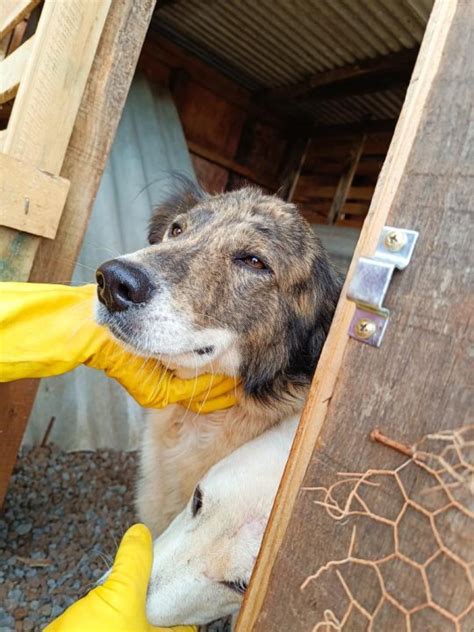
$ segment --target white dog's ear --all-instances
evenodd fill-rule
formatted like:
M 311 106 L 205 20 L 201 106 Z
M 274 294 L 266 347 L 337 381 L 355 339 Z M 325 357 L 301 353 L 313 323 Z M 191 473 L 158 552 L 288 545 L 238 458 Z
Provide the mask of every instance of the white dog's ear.
M 205 194 L 198 184 L 184 176 L 174 177 L 172 193 L 167 198 L 155 208 L 149 226 L 148 240 L 150 244 L 156 244 L 162 241 L 163 237 L 174 218 L 188 211 L 204 198 Z

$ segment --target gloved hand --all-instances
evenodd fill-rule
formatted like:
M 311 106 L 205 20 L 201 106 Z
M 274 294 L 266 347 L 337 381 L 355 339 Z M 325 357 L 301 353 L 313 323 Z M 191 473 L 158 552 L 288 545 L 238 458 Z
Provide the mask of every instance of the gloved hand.
M 155 627 L 146 622 L 145 603 L 153 556 L 151 533 L 143 524 L 136 524 L 125 533 L 117 553 L 111 574 L 103 585 L 99 586 L 68 608 L 65 612 L 46 627 L 44 632 L 158 632 L 167 630 L 177 632 L 198 632 L 195 626 L 181 626 L 170 628 Z
M 122 385 L 141 406 L 153 408 L 161 408 L 177 402 L 196 412 L 205 413 L 228 408 L 236 403 L 235 394 L 236 381 L 229 377 L 204 375 L 185 380 L 177 377 L 154 359 L 147 359 L 130 353 L 119 344 L 106 329 L 95 322 L 93 316 L 93 302 L 96 290 L 96 285 L 70 287 L 65 285 L 5 282 L 0 284 L 0 382 L 10 381 L 23 378 L 35 378 L 59 375 L 83 364 L 103 371 Z

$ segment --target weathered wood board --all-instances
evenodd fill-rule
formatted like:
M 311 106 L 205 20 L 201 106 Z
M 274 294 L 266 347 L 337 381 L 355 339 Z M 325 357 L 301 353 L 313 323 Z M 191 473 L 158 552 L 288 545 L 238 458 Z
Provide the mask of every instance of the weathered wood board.
M 156 0 L 148 0 L 138 3 L 133 0 L 114 0 L 109 11 L 85 89 L 69 143 L 60 176 L 70 180 L 71 185 L 55 240 L 40 240 L 30 277 L 30 281 L 67 283 L 71 277 L 104 167 L 110 150 Z M 0 507 L 3 500 L 16 456 L 31 409 L 37 386 L 37 380 L 25 380 L 0 386 Z M 20 233 L 16 239 L 17 248 L 21 247 L 26 235 Z M 7 273 L 17 279 L 14 269 Z
M 41 0 L 3 0 L 2 3 L 0 17 L 0 39 L 1 39 L 29 14 Z
M 392 315 L 380 350 L 346 338 L 354 307 L 343 296 L 317 372 L 237 629 L 241 632 L 341 630 L 374 630 L 473 630 L 472 585 L 467 564 L 474 550 L 472 517 L 463 507 L 473 500 L 464 484 L 445 471 L 437 482 L 421 465 L 411 462 L 400 472 L 406 499 L 389 471 L 406 462 L 408 457 L 370 440 L 370 432 L 377 426 L 393 439 L 412 445 L 426 435 L 471 424 L 474 407 L 472 335 L 473 295 L 472 211 L 474 164 L 472 101 L 474 87 L 472 5 L 468 0 L 437 0 L 402 114 L 355 254 L 372 255 L 383 223 L 417 230 L 421 233 L 410 267 L 394 277 L 386 302 Z M 387 471 L 361 485 L 360 493 L 347 502 L 354 485 L 371 469 Z M 436 442 L 443 448 L 470 439 L 457 433 Z M 340 473 L 359 474 L 333 491 L 330 497 L 324 491 L 344 478 Z M 459 450 L 452 450 L 445 458 L 460 474 Z M 466 448 L 464 459 L 472 458 L 472 447 Z M 443 487 L 451 485 L 454 502 Z M 441 448 L 429 445 L 428 451 Z
M 30 53 L 17 94 L 3 144 L 3 152 L 57 176 L 62 166 L 83 93 L 110 5 L 111 0 L 95 0 L 87 3 L 71 0 L 67 3 L 47 1 L 44 6 Z M 37 237 L 21 234 L 6 227 L 0 227 L 0 280 L 28 280 L 39 242 Z
M 15 96 L 26 67 L 29 58 L 34 40 L 33 36 L 2 61 L 0 63 L 0 103 L 5 103 Z
M 68 180 L 42 171 L 28 163 L 0 153 L 0 225 L 48 238 L 54 238 L 57 230 L 66 199 L 70 184 Z

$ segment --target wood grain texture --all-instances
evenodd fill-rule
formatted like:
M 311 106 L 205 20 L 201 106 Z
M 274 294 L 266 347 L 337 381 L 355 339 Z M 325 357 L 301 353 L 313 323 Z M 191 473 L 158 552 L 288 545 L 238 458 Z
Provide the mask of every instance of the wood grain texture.
M 468 227 L 473 175 L 471 100 L 474 81 L 472 65 L 469 60 L 472 43 L 468 1 L 451 2 L 436 1 L 402 112 L 355 255 L 371 256 L 384 223 L 420 230 L 420 237 L 411 266 L 393 279 L 386 303 L 393 313 L 381 349 L 371 348 L 346 337 L 354 307 L 345 299 L 345 288 L 319 364 L 237 629 L 241 632 L 288 630 L 295 632 L 310 630 L 324 618 L 323 608 L 335 607 L 331 597 L 342 598 L 333 585 L 313 583 L 307 591 L 300 590 L 304 581 L 327 562 L 347 556 L 349 535 L 301 488 L 335 483 L 338 472 L 361 472 L 374 467 L 389 468 L 400 464 L 404 457 L 369 440 L 369 432 L 378 424 L 389 436 L 412 443 L 429 431 L 460 426 L 467 422 L 474 405 L 472 386 L 467 383 L 472 365 L 468 336 L 473 311 L 467 270 L 472 269 L 472 245 Z M 368 525 L 359 533 L 368 549 L 379 553 L 387 543 L 388 536 Z M 457 593 L 449 579 L 440 589 L 445 603 L 454 608 Z M 399 569 L 397 576 L 409 593 L 418 583 Z M 421 542 L 424 538 L 421 518 L 414 521 L 412 542 Z M 358 582 L 360 601 L 367 604 L 369 582 Z M 416 629 L 454 629 L 450 624 L 443 628 L 426 622 Z M 347 630 L 365 629 L 363 622 L 353 619 Z M 397 629 L 394 617 L 380 630 Z M 354 272 L 354 261 L 349 272 L 349 279 Z M 386 497 L 387 507 L 392 501 L 390 494 Z M 447 568 L 439 574 L 448 577 Z
M 61 173 L 62 177 L 70 180 L 71 187 L 55 241 L 41 241 L 31 275 L 31 281 L 66 282 L 71 278 L 101 178 L 112 144 L 155 4 L 155 0 L 147 0 L 137 3 L 132 0 L 113 0 L 85 90 Z
M 0 383 L 0 511 L 6 493 L 10 476 L 16 461 L 17 455 L 23 436 L 37 389 L 38 380 L 23 380 L 10 383 Z
M 23 161 L 18 160 L 0 152 L 0 225 L 9 227 L 35 235 L 48 238 L 55 238 L 62 211 L 64 207 L 70 184 L 68 180 L 42 171 Z
M 220 167 L 233 172 L 245 178 L 251 182 L 272 189 L 276 189 L 277 185 L 276 181 L 268 178 L 263 173 L 241 164 L 233 159 L 226 158 L 218 151 L 211 149 L 204 145 L 188 140 L 188 145 L 190 152 Z
M 192 153 L 190 154 L 197 180 L 206 191 L 212 193 L 220 193 L 226 189 L 229 176 L 229 171 L 217 164 Z
M 69 282 L 72 274 L 104 167 L 110 150 L 154 6 L 154 0 L 148 0 L 137 3 L 133 0 L 114 0 L 107 18 L 82 99 L 60 175 L 72 182 L 55 241 L 41 239 L 30 278 L 32 282 Z M 33 402 L 38 381 L 29 380 L 0 386 L 0 436 L 10 436 L 9 445 L 0 456 L 0 506 L 4 497 L 10 475 Z
M 364 78 L 379 79 L 381 75 L 385 75 L 408 68 L 410 70 L 414 66 L 418 52 L 418 47 L 384 55 L 355 64 L 341 67 L 317 73 L 308 79 L 293 85 L 271 89 L 265 92 L 265 98 L 277 100 L 290 100 L 314 93 L 329 86 L 349 86 L 351 80 Z
M 0 64 L 0 103 L 4 103 L 12 98 L 16 95 L 20 82 L 25 70 L 31 51 L 34 39 L 34 35 L 11 54 L 6 57 Z
M 0 18 L 0 40 L 20 22 L 38 5 L 41 0 L 2 0 Z
M 75 0 L 66 3 L 46 0 L 37 29 L 28 63 L 17 94 L 4 141 L 3 152 L 15 158 L 29 162 L 34 166 L 57 175 L 61 169 L 86 83 L 111 0 L 96 0 L 85 3 Z M 39 242 L 38 238 L 3 227 L 0 231 L 0 280 L 27 280 L 29 276 Z
M 332 224 L 336 222 L 342 213 L 342 210 L 347 199 L 350 195 L 351 186 L 363 151 L 366 140 L 366 135 L 362 135 L 361 137 L 357 138 L 350 152 L 348 160 L 341 174 L 332 202 L 327 219 L 327 223 Z

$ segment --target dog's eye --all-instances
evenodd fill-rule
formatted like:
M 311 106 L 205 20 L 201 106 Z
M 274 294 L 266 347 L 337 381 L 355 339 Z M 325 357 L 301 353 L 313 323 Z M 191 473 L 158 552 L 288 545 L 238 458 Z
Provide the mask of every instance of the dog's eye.
M 237 257 L 236 261 L 247 266 L 256 270 L 269 270 L 268 266 L 258 257 L 254 255 L 243 255 L 245 256 Z
M 202 507 L 203 502 L 202 499 L 202 492 L 199 486 L 197 486 L 194 492 L 191 509 L 192 511 L 192 516 L 194 517 L 198 514 Z
M 254 256 L 248 256 L 243 259 L 243 262 L 247 265 L 253 268 L 258 269 L 266 269 L 265 265 L 258 257 Z
M 243 579 L 237 579 L 239 580 L 231 581 L 224 581 L 226 580 L 219 582 L 223 585 L 236 592 L 240 594 L 244 594 L 246 591 L 248 586 L 248 582 L 247 582 Z
M 175 237 L 179 235 L 183 232 L 183 229 L 181 225 L 175 222 L 176 223 L 173 223 L 171 227 L 170 234 L 173 237 Z

